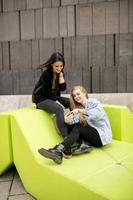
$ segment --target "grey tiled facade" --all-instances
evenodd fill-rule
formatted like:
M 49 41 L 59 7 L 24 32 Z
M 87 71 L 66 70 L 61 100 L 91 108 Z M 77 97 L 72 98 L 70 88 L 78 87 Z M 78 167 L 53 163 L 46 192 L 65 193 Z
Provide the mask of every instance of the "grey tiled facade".
M 133 7 L 133 0 L 1 0 L 0 3 L 0 86 L 0 95 L 25 94 L 31 94 L 34 86 L 40 74 L 40 71 L 35 69 L 41 64 L 44 63 L 51 54 L 55 51 L 59 51 L 63 53 L 65 57 L 66 63 L 65 71 L 67 84 L 67 89 L 66 93 L 69 93 L 71 87 L 76 84 L 85 86 L 90 93 L 108 93 L 129 92 L 133 92 Z

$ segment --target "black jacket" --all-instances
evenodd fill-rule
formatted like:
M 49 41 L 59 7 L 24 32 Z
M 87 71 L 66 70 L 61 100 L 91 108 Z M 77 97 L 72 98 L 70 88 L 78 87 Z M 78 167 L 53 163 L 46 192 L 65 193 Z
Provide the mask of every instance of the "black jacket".
M 53 93 L 52 89 L 53 73 L 51 68 L 47 68 L 42 74 L 43 75 L 41 75 L 39 80 L 35 86 L 34 90 L 33 91 L 32 97 L 32 101 L 37 104 L 38 103 L 46 99 L 58 100 L 60 96 L 60 92 L 65 90 L 66 88 L 66 84 L 65 82 L 61 84 L 58 83 L 56 87 L 54 92 Z

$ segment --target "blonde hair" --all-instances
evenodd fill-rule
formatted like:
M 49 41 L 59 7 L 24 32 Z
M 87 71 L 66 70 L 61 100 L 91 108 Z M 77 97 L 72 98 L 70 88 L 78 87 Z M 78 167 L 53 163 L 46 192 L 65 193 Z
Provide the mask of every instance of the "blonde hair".
M 79 108 L 83 108 L 81 104 L 77 103 L 74 99 L 73 94 L 74 91 L 78 89 L 83 93 L 85 94 L 86 98 L 88 98 L 88 92 L 87 91 L 83 86 L 77 85 L 78 86 L 74 86 L 71 90 L 70 95 L 70 103 L 71 109 Z
M 84 94 L 85 94 L 86 98 L 88 98 L 88 93 L 86 89 L 82 86 L 78 85 L 79 86 L 75 86 L 71 89 L 70 96 L 70 105 L 72 110 L 76 108 L 82 109 L 83 107 L 83 106 L 75 101 L 73 96 L 73 92 L 78 89 Z M 81 113 L 79 114 L 80 120 L 80 125 L 85 126 L 87 125 L 87 122 L 84 115 Z

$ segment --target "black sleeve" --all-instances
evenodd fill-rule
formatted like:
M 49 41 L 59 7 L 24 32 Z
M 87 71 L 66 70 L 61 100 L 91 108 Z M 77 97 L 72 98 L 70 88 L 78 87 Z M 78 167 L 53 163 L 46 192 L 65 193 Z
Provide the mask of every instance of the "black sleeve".
M 66 82 L 59 84 L 59 88 L 61 92 L 62 91 L 66 90 Z

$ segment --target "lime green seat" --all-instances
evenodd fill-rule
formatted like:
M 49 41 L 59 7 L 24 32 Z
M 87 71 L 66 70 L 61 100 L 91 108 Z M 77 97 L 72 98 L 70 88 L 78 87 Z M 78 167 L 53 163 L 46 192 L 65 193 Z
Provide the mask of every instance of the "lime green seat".
M 133 114 L 126 106 L 122 106 L 114 105 L 104 104 L 103 106 L 105 110 L 106 111 L 110 121 L 113 133 L 113 138 L 119 140 L 131 143 L 133 143 Z
M 11 136 L 10 131 L 11 133 L 10 120 L 9 113 L 0 113 L 0 174 L 1 174 L 7 170 L 13 163 L 12 149 Z
M 110 144 L 102 148 L 95 148 L 91 153 L 87 153 L 79 156 L 74 156 L 69 160 L 64 159 L 63 163 L 60 165 L 55 164 L 54 162 L 43 157 L 38 153 L 38 149 L 42 147 L 49 148 L 62 141 L 61 138 L 57 133 L 53 123 L 51 115 L 43 111 L 32 108 L 30 109 L 23 109 L 16 111 L 11 114 L 12 139 L 13 149 L 13 154 L 14 162 L 22 181 L 27 191 L 33 195 L 36 199 L 41 200 L 47 199 L 48 200 L 57 200 L 61 199 L 66 200 L 70 199 L 77 200 L 102 200 L 106 199 L 117 200 L 132 200 L 133 194 L 133 170 L 132 166 L 133 160 L 133 144 L 123 142 L 115 140 Z

